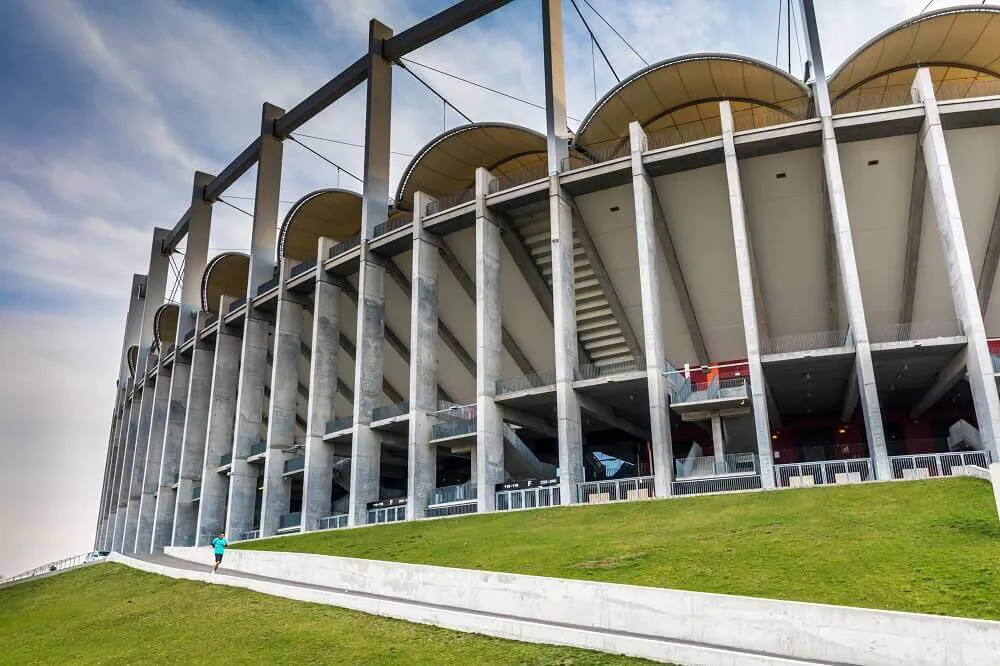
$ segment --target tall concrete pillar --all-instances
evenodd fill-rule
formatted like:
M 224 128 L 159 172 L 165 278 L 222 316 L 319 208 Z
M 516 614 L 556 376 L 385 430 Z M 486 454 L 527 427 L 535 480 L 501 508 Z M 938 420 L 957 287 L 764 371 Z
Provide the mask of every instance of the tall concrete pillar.
M 140 427 L 140 423 L 143 419 L 143 397 L 145 393 L 140 386 L 138 389 L 133 388 L 129 414 L 129 419 L 122 443 L 124 448 L 118 493 L 117 498 L 115 520 L 115 529 L 112 549 L 118 552 L 126 552 L 126 528 L 128 503 L 131 484 L 134 473 L 136 444 Z M 142 368 L 137 366 L 132 382 L 133 387 L 137 386 L 142 376 Z
M 749 240 L 738 160 L 735 147 L 733 118 L 729 101 L 721 101 L 720 109 L 725 162 L 736 263 L 747 357 L 750 375 L 750 389 L 762 488 L 774 489 L 775 483 L 765 380 L 761 361 L 758 322 Z M 715 424 L 713 419 L 713 434 Z
M 130 437 L 137 427 L 139 407 L 139 400 L 132 394 L 133 380 L 131 376 L 127 381 L 127 390 L 129 395 L 124 406 L 122 423 L 118 433 L 116 473 L 109 503 L 109 524 L 107 540 L 107 550 L 121 551 L 121 538 L 119 534 L 123 532 L 125 515 L 121 508 L 120 500 L 125 476 L 124 472 L 128 464 L 127 455 L 128 448 L 127 443 Z
M 248 281 L 248 296 L 253 297 L 261 285 L 273 278 L 277 248 L 278 213 L 279 206 L 281 176 L 283 157 L 283 142 L 274 136 L 274 122 L 284 114 L 284 109 L 265 102 L 262 109 L 261 132 L 260 136 L 261 146 L 258 160 L 251 241 L 250 266 Z
M 496 381 L 501 378 L 502 366 L 501 250 L 500 225 L 485 203 L 491 174 L 485 169 L 477 168 L 475 177 L 476 187 L 476 312 L 477 334 L 476 358 L 477 432 L 476 480 L 479 513 L 495 510 L 495 485 L 505 481 L 502 409 L 495 403 Z
M 813 0 L 800 0 L 806 39 L 815 79 L 813 90 L 814 105 L 821 120 L 823 162 L 842 288 L 856 351 L 856 373 L 869 447 L 877 479 L 892 478 L 887 455 L 883 424 L 856 260 L 836 137 L 833 124 L 832 111 L 815 13 Z
M 711 425 L 713 441 L 713 454 L 717 472 L 724 470 L 725 456 L 725 445 L 722 418 L 720 412 L 714 412 L 711 417 Z
M 173 531 L 171 543 L 178 546 L 195 546 L 199 503 L 192 500 L 194 487 L 203 474 L 204 451 L 207 433 L 214 359 L 214 345 L 199 339 L 209 314 L 205 312 L 199 312 L 196 324 L 195 345 L 192 352 L 190 377 L 186 402 L 186 415 L 179 460 L 179 473 L 173 521 Z
M 919 138 L 927 173 L 927 181 L 930 191 L 949 278 L 955 310 L 967 337 L 966 367 L 982 443 L 997 461 L 1000 451 L 1000 404 L 985 329 L 959 205 L 930 71 L 926 68 L 919 68 L 913 85 L 914 101 L 923 103 L 925 115 Z
M 638 122 L 631 122 L 630 127 L 632 177 L 639 267 L 647 380 L 649 399 L 651 442 L 653 457 L 654 490 L 657 497 L 671 496 L 674 469 L 669 407 L 667 389 L 665 344 L 662 329 L 662 317 L 659 268 L 663 252 L 656 233 L 652 182 L 642 162 L 642 155 L 646 147 L 646 136 Z
M 186 417 L 188 391 L 191 372 L 191 357 L 178 352 L 189 333 L 196 331 L 197 315 L 201 307 L 201 281 L 206 266 L 211 228 L 212 207 L 204 198 L 204 188 L 214 179 L 211 175 L 196 171 L 193 182 L 184 265 L 181 283 L 176 335 L 177 349 L 173 363 L 168 397 L 166 422 L 160 457 L 160 466 L 154 513 L 150 552 L 161 552 L 164 546 L 171 545 L 176 496 L 174 485 L 178 478 Z
M 430 414 L 437 410 L 437 368 L 439 247 L 422 226 L 427 197 L 419 190 L 414 197 L 410 350 L 410 406 L 408 452 L 408 487 L 407 519 L 414 520 L 425 517 L 430 496 L 436 486 L 436 446 L 430 444 L 432 425 Z M 471 478 L 477 478 L 477 470 L 473 469 Z
M 268 453 L 264 466 L 264 482 L 261 519 L 261 537 L 273 536 L 280 528 L 280 518 L 289 512 L 291 482 L 283 476 L 285 461 L 293 456 L 287 452 L 295 443 L 295 433 L 299 379 L 298 372 L 298 360 L 301 354 L 303 318 L 304 310 L 308 304 L 305 299 L 287 290 L 287 281 L 290 274 L 290 266 L 282 259 L 275 326 L 267 439 Z
M 102 478 L 101 493 L 99 499 L 97 519 L 95 523 L 94 550 L 100 550 L 102 544 L 101 540 L 105 518 L 105 502 L 108 491 L 109 480 L 111 475 L 114 448 L 113 443 L 118 420 L 118 392 L 116 387 L 116 394 L 113 409 L 107 448 L 104 472 Z
M 169 396 L 172 383 L 172 366 L 164 366 L 163 359 L 166 350 L 164 345 L 159 354 L 156 381 L 153 388 L 153 405 L 147 442 L 147 456 L 142 483 L 136 536 L 135 551 L 141 554 L 149 553 L 151 547 L 156 505 L 161 469 L 161 459 L 169 407 Z
M 196 533 L 196 546 L 208 545 L 213 537 L 225 528 L 229 483 L 229 476 L 218 472 L 223 456 L 232 453 L 236 412 L 237 392 L 242 342 L 238 329 L 224 325 L 221 316 L 215 344 L 208 418 L 207 435 L 203 463 L 201 496 Z M 224 296 L 221 300 L 219 312 L 227 312 L 230 299 Z
M 114 429 L 111 434 L 111 446 L 109 454 L 109 467 L 107 485 L 101 505 L 101 519 L 98 550 L 110 550 L 114 523 L 113 507 L 120 464 L 119 454 L 121 450 L 119 446 L 122 430 L 126 427 L 128 415 L 128 407 L 124 395 L 124 389 L 119 391 L 120 397 L 116 410 Z M 123 381 L 123 386 L 127 386 L 127 381 Z
M 383 380 L 384 318 L 385 295 L 384 282 L 385 268 L 370 251 L 368 243 L 375 226 L 387 220 L 391 119 L 392 65 L 382 57 L 382 43 L 394 34 L 390 28 L 373 19 L 369 25 L 369 37 L 363 194 L 357 335 L 356 339 L 354 425 L 351 466 L 351 485 L 349 507 L 349 526 L 363 524 L 367 516 L 367 502 L 379 499 L 381 442 L 370 427 L 372 410 L 377 406 Z
M 334 452 L 332 446 L 323 440 L 327 422 L 335 418 L 334 404 L 338 389 L 338 371 L 340 324 L 340 304 L 342 285 L 338 279 L 320 269 L 315 286 L 313 305 L 313 325 L 311 347 L 307 433 L 305 448 L 305 474 L 304 478 L 302 524 L 303 532 L 319 528 L 319 520 L 332 514 L 331 498 L 333 479 Z M 321 238 L 318 249 L 320 266 L 329 253 L 332 243 L 329 239 Z

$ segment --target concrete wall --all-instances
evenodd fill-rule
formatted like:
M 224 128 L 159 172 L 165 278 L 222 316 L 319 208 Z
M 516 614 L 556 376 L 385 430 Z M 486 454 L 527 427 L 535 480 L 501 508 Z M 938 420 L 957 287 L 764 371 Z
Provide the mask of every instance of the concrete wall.
M 682 642 L 698 646 L 767 656 L 867 665 L 929 664 L 994 664 L 1000 651 L 1000 622 L 996 622 L 621 585 L 304 554 L 232 550 L 226 553 L 225 568 L 250 574 L 400 601 L 559 625 L 559 631 L 544 636 L 544 642 L 559 641 L 562 629 L 600 632 L 606 636 L 598 650 L 626 652 L 614 636 L 624 634 L 653 641 Z M 695 658 L 659 647 L 650 658 L 701 664 L 755 663 L 742 658 L 725 661 Z M 211 558 L 207 549 L 170 548 L 167 554 L 207 565 Z

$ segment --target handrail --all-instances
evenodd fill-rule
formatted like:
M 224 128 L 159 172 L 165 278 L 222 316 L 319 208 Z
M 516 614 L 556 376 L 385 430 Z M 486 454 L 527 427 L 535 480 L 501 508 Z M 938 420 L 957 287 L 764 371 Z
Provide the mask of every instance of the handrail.
M 0 584 L 5 585 L 42 575 L 71 568 L 92 562 L 101 561 L 107 557 L 107 551 L 89 551 L 89 552 L 65 558 L 42 565 L 15 575 L 0 579 Z

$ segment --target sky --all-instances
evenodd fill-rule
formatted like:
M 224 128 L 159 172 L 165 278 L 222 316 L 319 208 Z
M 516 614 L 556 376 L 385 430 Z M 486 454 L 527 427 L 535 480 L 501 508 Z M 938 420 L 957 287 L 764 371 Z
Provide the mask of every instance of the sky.
M 398 32 L 448 6 L 452 0 L 130 0 L 3 0 L 0 4 L 0 89 L 4 89 L 4 120 L 0 127 L 0 404 L 0 577 L 88 550 L 92 547 L 131 275 L 147 271 L 152 228 L 173 227 L 189 202 L 194 170 L 216 173 L 258 135 L 263 101 L 289 109 L 361 55 L 366 48 L 368 19 L 375 17 Z M 588 0 L 576 1 L 621 78 L 644 65 L 591 10 L 597 9 L 648 62 L 700 51 L 747 54 L 787 68 L 786 28 L 778 29 L 778 0 Z M 510 5 L 410 55 L 411 59 L 540 104 L 544 99 L 539 1 L 514 0 Z M 923 10 L 927 0 L 816 0 L 825 62 L 829 73 L 860 45 L 884 29 Z M 465 122 L 404 70 L 393 69 L 391 164 L 394 181 L 421 146 L 445 129 Z M 355 175 L 360 171 L 364 130 L 363 85 L 299 130 L 300 140 Z M 610 69 L 594 57 L 590 38 L 569 0 L 564 1 L 568 114 L 578 121 L 616 81 Z M 416 66 L 415 70 L 473 121 L 510 121 L 544 131 L 544 112 Z M 290 141 L 284 151 L 281 216 L 292 201 L 319 187 L 339 186 L 359 190 L 357 181 Z M 211 243 L 213 251 L 249 248 L 250 218 L 230 206 L 215 205 Z M 251 210 L 255 175 L 253 169 L 226 192 L 232 205 Z M 792 36 L 792 73 L 801 77 L 804 48 L 797 19 Z M 959 2 L 932 1 L 931 10 Z

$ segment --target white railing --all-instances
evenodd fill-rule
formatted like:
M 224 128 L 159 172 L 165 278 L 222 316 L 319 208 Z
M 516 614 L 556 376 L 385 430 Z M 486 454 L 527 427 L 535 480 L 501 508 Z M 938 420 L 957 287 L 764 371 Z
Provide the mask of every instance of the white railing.
M 538 487 L 501 491 L 495 493 L 496 511 L 508 511 L 555 506 L 559 505 L 561 501 L 560 486 Z
M 871 459 L 867 458 L 859 459 L 834 460 L 775 465 L 774 470 L 777 487 L 806 487 L 820 485 L 867 482 L 875 480 Z
M 847 329 L 798 334 L 768 338 L 764 339 L 761 343 L 760 354 L 765 355 L 798 352 L 850 346 L 854 343 Z
M 739 453 L 737 454 L 727 454 L 718 460 L 713 456 L 695 457 L 675 460 L 675 475 L 678 479 L 682 478 L 705 477 L 740 474 L 755 474 L 759 473 L 756 454 L 750 453 Z
M 944 476 L 963 475 L 965 466 L 975 466 L 988 469 L 991 462 L 990 452 L 982 451 L 961 452 L 893 456 L 889 457 L 894 479 L 915 479 Z
M 478 509 L 478 503 L 474 500 L 464 500 L 455 502 L 433 505 L 428 505 L 426 512 L 426 517 L 432 518 L 471 514 L 476 513 Z
M 653 476 L 641 477 L 579 483 L 577 486 L 579 503 L 601 503 L 621 501 L 630 501 L 655 497 Z
M 672 482 L 672 491 L 675 496 L 743 492 L 758 490 L 762 488 L 760 475 L 733 475 L 710 478 L 683 479 Z
M 406 505 L 399 505 L 390 507 L 367 510 L 367 524 L 378 524 L 405 521 Z
M 348 514 L 338 514 L 318 519 L 318 529 L 337 529 L 346 528 L 348 525 Z
M 883 327 L 869 329 L 869 342 L 874 343 L 889 343 L 936 338 L 959 337 L 963 336 L 964 332 L 960 322 L 956 320 L 947 320 L 943 321 L 919 322 L 908 322 L 900 324 L 894 324 Z
M 429 505 L 445 504 L 457 502 L 465 502 L 477 500 L 477 488 L 471 481 L 461 484 L 435 488 L 430 492 Z
M 0 584 L 4 585 L 63 570 L 76 567 L 85 564 L 104 560 L 107 555 L 97 551 L 92 551 L 87 553 L 78 555 L 52 562 L 46 564 L 7 578 L 0 579 Z

